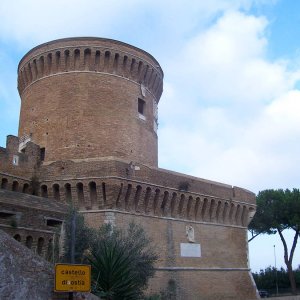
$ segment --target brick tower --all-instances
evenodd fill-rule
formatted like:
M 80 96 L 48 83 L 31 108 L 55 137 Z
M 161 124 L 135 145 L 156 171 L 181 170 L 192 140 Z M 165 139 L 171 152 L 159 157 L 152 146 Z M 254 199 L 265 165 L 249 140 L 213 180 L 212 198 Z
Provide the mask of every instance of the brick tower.
M 97 38 L 71 38 L 54 41 L 38 46 L 27 53 L 20 62 L 18 70 L 18 88 L 21 98 L 21 108 L 19 128 L 19 137 L 30 136 L 31 140 L 45 149 L 45 161 L 102 157 L 117 157 L 132 160 L 153 166 L 157 166 L 157 106 L 163 89 L 163 73 L 157 61 L 147 52 L 127 44 L 113 40 Z

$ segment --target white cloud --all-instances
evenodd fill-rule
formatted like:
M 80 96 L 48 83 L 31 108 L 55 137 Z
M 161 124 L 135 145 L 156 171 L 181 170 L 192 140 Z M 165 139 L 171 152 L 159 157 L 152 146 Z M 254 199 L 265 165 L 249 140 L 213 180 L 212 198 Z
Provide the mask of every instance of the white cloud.
M 268 24 L 266 18 L 250 16 L 240 12 L 234 11 L 228 11 L 216 23 L 207 30 L 198 34 L 195 38 L 191 39 L 183 50 L 181 55 L 182 59 L 178 64 L 172 64 L 171 68 L 175 71 L 181 70 L 183 82 L 188 85 L 199 95 L 201 95 L 202 101 L 209 101 L 213 103 L 226 104 L 234 102 L 245 105 L 247 102 L 268 101 L 279 94 L 287 91 L 292 87 L 295 80 L 295 74 L 287 71 L 287 62 L 280 60 L 273 62 L 268 61 L 265 56 L 267 42 L 265 31 Z
M 141 39 L 141 43 L 152 45 L 159 43 L 161 48 L 166 44 L 172 44 L 175 38 L 180 44 L 180 40 L 211 20 L 218 14 L 228 9 L 249 8 L 254 1 L 250 0 L 217 0 L 203 1 L 193 0 L 186 3 L 182 1 L 138 0 L 112 0 L 108 1 L 100 0 L 91 0 L 87 2 L 83 0 L 55 0 L 51 2 L 44 0 L 24 0 L 12 1 L 2 0 L 0 4 L 0 17 L 1 21 L 0 38 L 15 41 L 22 47 L 29 47 L 33 44 L 44 42 L 57 38 L 73 36 L 101 36 L 113 38 L 119 38 L 127 41 L 131 39 L 136 42 Z M 168 35 L 168 43 L 164 42 Z
M 291 61 L 271 61 L 266 58 L 267 41 L 266 30 L 268 23 L 266 19 L 231 10 L 219 18 L 216 23 L 190 40 L 182 53 L 184 59 L 173 64 L 170 80 L 177 83 L 167 82 L 167 96 L 163 98 L 160 107 L 160 116 L 164 121 L 160 129 L 160 163 L 166 168 L 171 168 L 173 160 L 182 172 L 206 178 L 241 186 L 256 191 L 267 188 L 293 187 L 298 185 L 299 178 L 297 166 L 300 161 L 298 157 L 300 145 L 300 92 L 292 89 L 299 79 L 299 70 L 288 70 Z M 177 108 L 171 110 L 172 104 Z M 181 162 L 177 163 L 179 157 Z

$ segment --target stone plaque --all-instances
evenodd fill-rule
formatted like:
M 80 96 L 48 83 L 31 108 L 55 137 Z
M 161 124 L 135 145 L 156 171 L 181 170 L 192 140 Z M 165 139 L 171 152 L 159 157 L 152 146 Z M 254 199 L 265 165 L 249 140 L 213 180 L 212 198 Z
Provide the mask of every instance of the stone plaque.
M 182 243 L 180 244 L 181 256 L 182 257 L 201 257 L 201 249 L 200 244 Z

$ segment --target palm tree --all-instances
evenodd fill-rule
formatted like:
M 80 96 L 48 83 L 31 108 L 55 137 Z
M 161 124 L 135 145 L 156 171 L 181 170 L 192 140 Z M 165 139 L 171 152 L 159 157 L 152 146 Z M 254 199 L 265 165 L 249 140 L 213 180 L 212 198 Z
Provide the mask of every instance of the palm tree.
M 135 224 L 131 223 L 125 232 L 114 228 L 110 225 L 103 226 L 99 231 L 92 244 L 87 258 L 92 266 L 93 293 L 107 300 L 130 299 L 140 299 L 144 288 L 146 287 L 148 279 L 154 275 L 154 264 L 157 258 L 150 244 L 150 241 L 141 227 Z

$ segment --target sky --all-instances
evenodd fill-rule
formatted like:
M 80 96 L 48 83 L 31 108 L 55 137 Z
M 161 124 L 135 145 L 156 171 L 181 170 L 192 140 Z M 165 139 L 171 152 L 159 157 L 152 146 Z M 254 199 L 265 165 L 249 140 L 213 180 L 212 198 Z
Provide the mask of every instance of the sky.
M 77 36 L 92 36 L 116 39 L 146 50 L 158 60 L 164 72 L 164 91 L 159 104 L 159 167 L 248 189 L 256 193 L 261 190 L 272 188 L 300 188 L 300 41 L 300 1 L 288 0 L 191 0 L 187 1 L 165 0 L 112 0 L 108 1 L 96 0 L 54 0 L 50 2 L 43 0 L 0 0 L 0 146 L 5 147 L 6 136 L 10 134 L 17 135 L 20 101 L 17 89 L 17 67 L 20 60 L 30 49 L 40 44 L 54 39 Z M 249 243 L 251 269 L 255 271 L 275 264 L 274 245 L 276 254 L 277 267 L 283 266 L 283 248 L 278 237 L 263 235 Z M 300 246 L 297 247 L 293 267 L 300 265 Z M 290 242 L 292 232 L 286 232 Z

